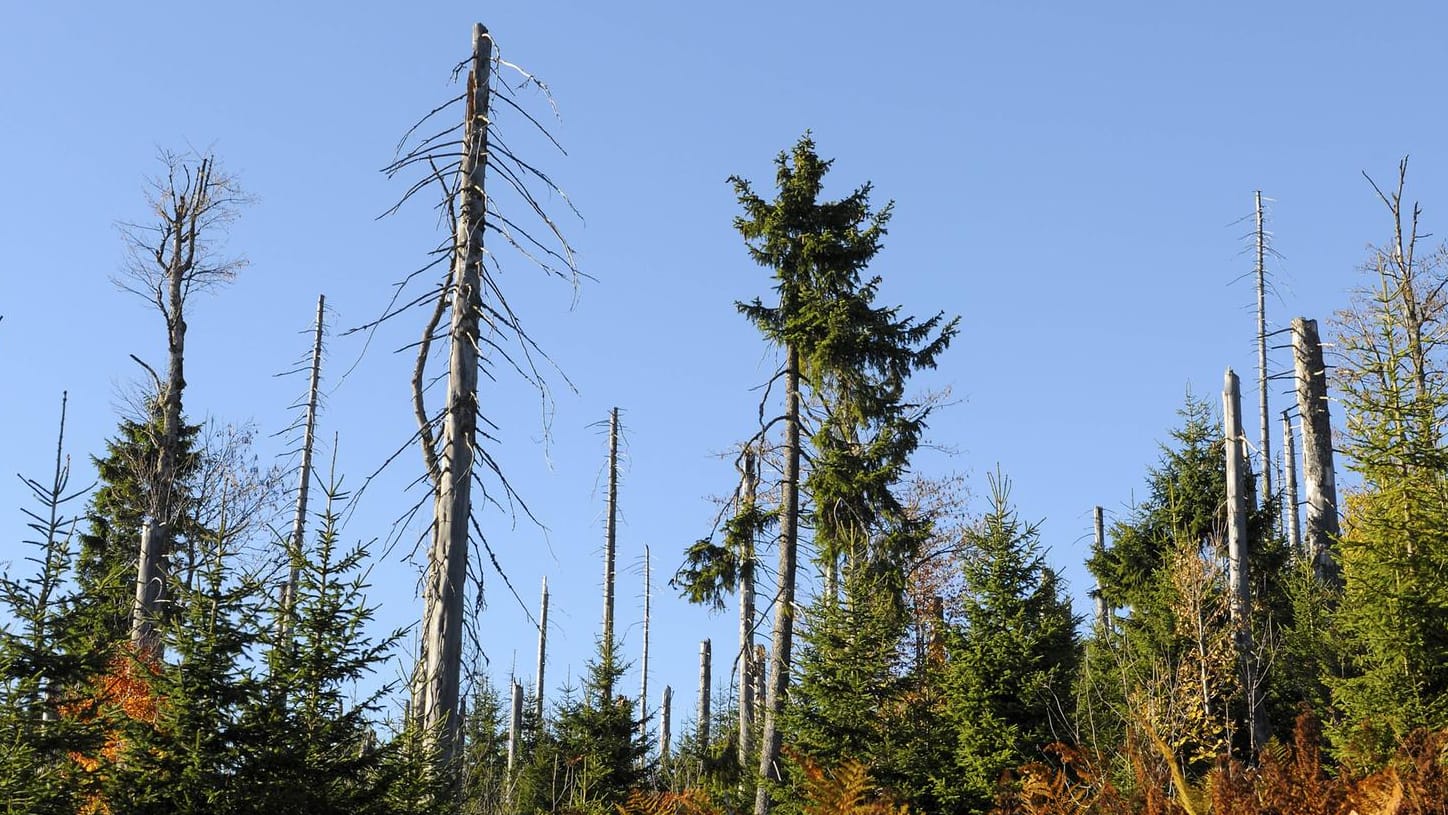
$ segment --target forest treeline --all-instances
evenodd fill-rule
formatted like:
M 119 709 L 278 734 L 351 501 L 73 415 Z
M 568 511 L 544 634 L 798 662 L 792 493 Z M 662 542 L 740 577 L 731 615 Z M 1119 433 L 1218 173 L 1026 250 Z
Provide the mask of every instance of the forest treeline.
M 545 698 L 546 598 L 535 685 L 500 688 L 464 671 L 470 550 L 480 525 L 470 491 L 481 475 L 508 482 L 487 451 L 494 428 L 479 408 L 478 377 L 512 369 L 536 387 L 536 367 L 518 361 L 539 347 L 507 306 L 484 247 L 507 246 L 545 275 L 576 274 L 571 249 L 533 190 L 553 181 L 492 138 L 509 104 L 490 36 L 479 25 L 459 125 L 415 142 L 388 171 L 423 173 L 403 199 L 438 186 L 449 230 L 436 257 L 436 285 L 412 302 L 427 314 L 412 381 L 418 446 L 429 517 L 418 654 L 403 653 L 407 631 L 376 631 L 364 576 L 375 553 L 340 538 L 345 480 L 313 457 L 325 310 L 322 303 L 294 435 L 301 453 L 295 473 L 258 464 L 250 429 L 192 420 L 184 401 L 187 303 L 244 269 L 218 242 L 248 197 L 212 156 L 170 155 L 149 199 L 155 221 L 129 229 L 122 287 L 151 303 L 165 328 L 166 364 L 139 362 L 148 378 L 104 450 L 90 451 L 99 480 L 92 490 L 72 485 L 62 399 L 54 460 L 26 479 L 28 538 L 0 581 L 0 806 L 13 813 L 745 813 L 1343 813 L 1448 811 L 1448 383 L 1448 250 L 1420 245 L 1419 207 L 1404 200 L 1406 160 L 1383 200 L 1385 241 L 1363 258 L 1363 286 L 1329 328 L 1333 364 L 1298 366 L 1306 401 L 1282 415 L 1281 461 L 1270 458 L 1264 398 L 1258 457 L 1249 455 L 1233 373 L 1222 404 L 1189 395 L 1154 464 L 1145 462 L 1143 500 L 1099 531 L 1089 559 L 1094 609 L 1077 609 L 1000 468 L 986 478 L 983 512 L 970 515 L 961 479 L 921 477 L 910 466 L 942 399 L 911 389 L 912 375 L 950 362 L 960 318 L 879 305 L 885 283 L 869 269 L 886 238 L 892 205 L 875 206 L 868 182 L 835 201 L 821 198 L 830 167 L 808 134 L 776 158 L 772 193 L 732 177 L 742 253 L 761 269 L 759 298 L 729 305 L 781 362 L 763 386 L 717 519 L 702 515 L 671 584 L 685 600 L 738 614 L 740 640 L 702 651 L 699 701 L 692 716 L 619 689 L 627 666 L 613 635 L 613 521 L 608 522 L 603 632 L 579 681 Z M 537 222 L 529 232 L 484 185 L 504 186 Z M 1315 322 L 1297 320 L 1294 341 L 1321 360 Z M 430 395 L 428 366 L 442 360 L 447 393 Z M 619 499 L 610 456 L 609 519 Z M 1323 442 L 1329 408 L 1338 431 Z

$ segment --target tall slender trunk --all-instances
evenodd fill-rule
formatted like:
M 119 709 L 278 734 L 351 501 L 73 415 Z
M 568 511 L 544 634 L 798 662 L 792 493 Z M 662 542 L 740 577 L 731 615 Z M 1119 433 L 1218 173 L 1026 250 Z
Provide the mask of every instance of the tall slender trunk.
M 1261 466 L 1260 470 L 1262 506 L 1270 506 L 1272 491 L 1272 469 L 1267 360 L 1265 300 L 1266 283 L 1265 258 L 1267 244 L 1261 191 L 1256 191 L 1255 196 L 1256 246 L 1256 260 L 1255 273 L 1256 279 L 1259 418 L 1260 422 L 1259 447 Z
M 510 682 L 510 701 L 509 732 L 507 748 L 507 770 L 509 774 L 509 787 L 511 787 L 512 774 L 516 768 L 520 749 L 520 740 L 522 728 L 523 689 L 521 684 L 515 680 Z
M 1240 385 L 1237 375 L 1229 368 L 1225 375 L 1223 398 L 1224 433 L 1226 466 L 1228 557 L 1229 575 L 1229 607 L 1236 651 L 1246 697 L 1251 745 L 1254 755 L 1265 745 L 1269 732 L 1258 681 L 1250 617 L 1251 605 L 1248 518 L 1252 497 L 1246 486 L 1248 469 L 1241 415 Z
M 791 345 L 786 352 L 786 411 L 782 509 L 780 521 L 778 584 L 773 632 L 772 658 L 769 668 L 759 770 L 754 811 L 756 815 L 766 815 L 770 805 L 770 782 L 782 779 L 778 763 L 781 747 L 780 723 L 791 663 L 795 585 L 797 566 L 797 530 L 799 511 L 800 461 L 800 378 L 798 349 Z
M 710 708 L 711 668 L 711 643 L 710 639 L 705 639 L 700 643 L 699 661 L 698 718 L 697 729 L 699 742 L 701 750 L 707 753 L 710 736 L 710 725 L 711 713 Z
M 651 563 L 649 546 L 644 546 L 644 584 L 642 634 L 642 652 L 640 676 L 639 715 L 639 731 L 641 737 L 646 734 L 648 715 L 647 707 L 649 663 L 651 595 Z
M 1295 439 L 1288 411 L 1284 410 L 1282 414 L 1284 497 L 1284 516 L 1286 520 L 1286 530 L 1290 551 L 1297 555 L 1302 555 L 1302 546 L 1298 502 L 1298 489 L 1296 473 L 1296 456 Z
M 546 575 L 542 580 L 538 644 L 537 649 L 535 713 L 541 723 L 544 710 L 546 656 L 549 604 L 549 595 Z
M 413 707 L 427 735 L 439 748 L 439 756 L 447 766 L 454 764 L 460 724 L 458 711 L 474 448 L 478 410 L 477 379 L 485 207 L 484 178 L 487 162 L 487 133 L 491 39 L 480 23 L 474 27 L 472 64 L 469 75 L 463 153 L 461 160 L 457 225 L 453 241 L 449 373 L 433 534 L 424 593 L 423 651 Z
M 300 561 L 305 539 L 305 531 L 312 467 L 324 328 L 325 294 L 318 296 L 314 332 L 307 401 L 303 429 L 303 441 L 299 467 L 298 490 L 290 542 L 289 559 L 291 563 L 286 584 L 283 591 L 283 631 L 289 633 L 292 625 L 296 593 L 300 574 Z
M 667 767 L 670 759 L 672 688 L 666 685 L 662 693 L 660 711 L 660 767 Z
M 604 682 L 601 705 L 611 704 L 613 696 L 612 683 L 613 679 L 615 584 L 617 492 L 618 407 L 613 407 L 610 414 L 608 470 L 608 488 L 604 569 L 603 622 L 602 641 L 603 655 L 607 668 L 604 672 Z
M 738 593 L 739 599 L 739 632 L 738 733 L 740 767 L 748 767 L 755 750 L 753 724 L 755 715 L 753 695 L 754 619 L 755 615 L 754 542 L 752 532 L 747 540 L 741 541 L 742 549 L 739 553 Z M 756 455 L 752 445 L 743 451 L 740 497 L 741 506 L 747 511 L 752 511 L 756 501 L 758 480 Z

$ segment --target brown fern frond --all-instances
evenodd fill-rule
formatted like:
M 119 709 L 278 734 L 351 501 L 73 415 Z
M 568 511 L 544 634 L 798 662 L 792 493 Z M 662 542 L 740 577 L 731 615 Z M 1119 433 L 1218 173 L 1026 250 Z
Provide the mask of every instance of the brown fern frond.
M 908 807 L 897 802 L 894 796 L 887 791 L 873 786 L 870 779 L 868 766 L 857 760 L 848 758 L 830 771 L 826 771 L 810 758 L 791 753 L 792 757 L 804 772 L 805 799 L 803 803 L 802 815 L 909 815 Z

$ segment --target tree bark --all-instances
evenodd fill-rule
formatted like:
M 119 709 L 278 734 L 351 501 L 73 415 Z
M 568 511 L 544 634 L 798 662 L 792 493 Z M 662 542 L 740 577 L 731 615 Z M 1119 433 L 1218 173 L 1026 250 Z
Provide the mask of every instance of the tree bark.
M 797 528 L 799 512 L 800 452 L 800 378 L 798 349 L 791 345 L 786 352 L 786 411 L 784 463 L 780 525 L 778 584 L 773 632 L 772 657 L 769 668 L 759 770 L 754 811 L 756 815 L 766 815 L 770 806 L 770 783 L 782 779 L 778 762 L 782 744 L 779 727 L 789 676 L 791 662 L 795 585 L 797 566 Z
M 752 536 L 739 554 L 739 667 L 738 700 L 739 758 L 741 767 L 748 767 L 755 751 L 753 722 L 755 717 L 753 693 L 754 621 L 755 611 L 754 548 Z M 756 455 L 753 447 L 747 447 L 743 453 L 740 499 L 743 507 L 752 509 L 756 501 L 758 480 Z
M 540 723 L 543 719 L 545 690 L 545 678 L 549 601 L 549 595 L 546 575 L 542 580 L 541 602 L 537 654 L 535 711 Z
M 132 616 L 131 642 L 137 653 L 159 658 L 161 649 L 160 638 L 155 629 L 155 621 L 161 594 L 162 577 L 154 570 L 157 560 L 157 543 L 152 522 L 148 519 L 143 521 L 140 538 L 140 553 L 138 559 L 134 602 Z
M 507 769 L 509 776 L 509 787 L 511 787 L 511 777 L 516 767 L 519 754 L 519 741 L 522 729 L 523 687 L 516 681 L 511 681 L 511 690 L 508 745 L 507 750 Z
M 1110 610 L 1104 595 L 1099 586 L 1092 590 L 1091 595 L 1094 602 L 1094 609 L 1098 631 L 1104 632 L 1108 630 Z M 1098 555 L 1105 552 L 1104 513 L 1102 506 L 1095 506 L 1093 512 L 1094 530 L 1093 553 Z
M 671 713 L 672 691 L 671 687 L 666 685 L 662 694 L 660 712 L 661 721 L 660 726 L 660 763 L 664 768 L 668 765 L 670 757 L 671 721 Z
M 1295 438 L 1288 413 L 1285 409 L 1282 413 L 1284 490 L 1284 512 L 1288 542 L 1291 551 L 1298 555 L 1303 554 L 1298 503 L 1299 498 L 1296 471 L 1296 453 Z
M 1259 691 L 1250 618 L 1251 605 L 1248 517 L 1252 497 L 1246 486 L 1248 469 L 1241 415 L 1240 384 L 1237 376 L 1229 367 L 1225 375 L 1223 399 L 1224 433 L 1226 464 L 1226 488 L 1230 616 L 1234 632 L 1234 638 L 1247 704 L 1251 745 L 1254 755 L 1265 745 L 1269 732 L 1265 715 L 1265 708 Z
M 428 737 L 438 746 L 441 759 L 449 767 L 455 762 L 459 727 L 458 710 L 474 447 L 478 412 L 477 379 L 485 207 L 484 178 L 487 161 L 487 132 L 491 38 L 480 23 L 474 27 L 472 67 L 469 74 L 466 123 L 460 172 L 458 219 L 453 243 L 449 372 L 438 488 L 435 503 L 435 520 L 424 594 L 422 661 L 414 708 Z
M 1255 196 L 1256 246 L 1257 347 L 1258 357 L 1258 386 L 1260 430 L 1259 441 L 1261 492 L 1262 507 L 1270 506 L 1272 498 L 1271 450 L 1268 385 L 1265 303 L 1265 268 L 1266 238 L 1261 191 L 1256 191 Z
M 1303 437 L 1303 473 L 1307 504 L 1303 546 L 1312 559 L 1314 570 L 1318 578 L 1329 585 L 1337 585 L 1340 578 L 1334 554 L 1337 540 L 1341 533 L 1338 518 L 1326 372 L 1316 321 L 1298 317 L 1292 323 L 1296 392 Z
M 707 751 L 710 735 L 710 696 L 711 674 L 711 642 L 708 638 L 700 643 L 699 660 L 698 719 L 697 730 L 701 750 Z
M 602 704 L 609 704 L 613 696 L 611 668 L 613 664 L 614 648 L 615 573 L 616 547 L 617 491 L 618 407 L 613 407 L 610 414 L 609 433 L 608 488 L 604 569 L 603 622 L 602 643 L 605 661 L 610 668 L 604 672 L 604 686 L 602 690 Z
M 291 546 L 289 557 L 291 564 L 283 594 L 283 619 L 284 633 L 289 633 L 293 622 L 295 599 L 300 573 L 300 560 L 305 540 L 305 531 L 312 467 L 324 328 L 325 294 L 318 296 L 308 392 L 303 430 L 303 440 L 299 470 L 298 492 L 290 540 Z
M 638 728 L 641 736 L 646 735 L 648 716 L 647 711 L 650 634 L 651 588 L 651 563 L 649 546 L 644 546 L 644 585 L 642 633 L 642 654 L 640 675 L 639 720 Z

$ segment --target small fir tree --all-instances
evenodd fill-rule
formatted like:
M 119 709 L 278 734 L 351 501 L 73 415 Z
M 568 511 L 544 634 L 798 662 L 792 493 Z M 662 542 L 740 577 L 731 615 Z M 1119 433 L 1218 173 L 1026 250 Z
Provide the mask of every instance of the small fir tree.
M 963 625 L 955 636 L 948 668 L 948 714 L 956 732 L 957 777 L 953 782 L 943 779 L 939 797 L 949 805 L 982 810 L 990 803 L 1002 772 L 1038 755 L 1041 748 L 1066 734 L 1060 711 L 1065 710 L 1078 655 L 1075 628 L 1077 621 L 1057 574 L 1044 563 L 1037 525 L 1022 522 L 1009 501 L 1009 482 L 998 473 L 990 479 L 990 505 L 978 528 L 968 533 L 973 554 L 964 563 L 966 593 L 963 599 Z

